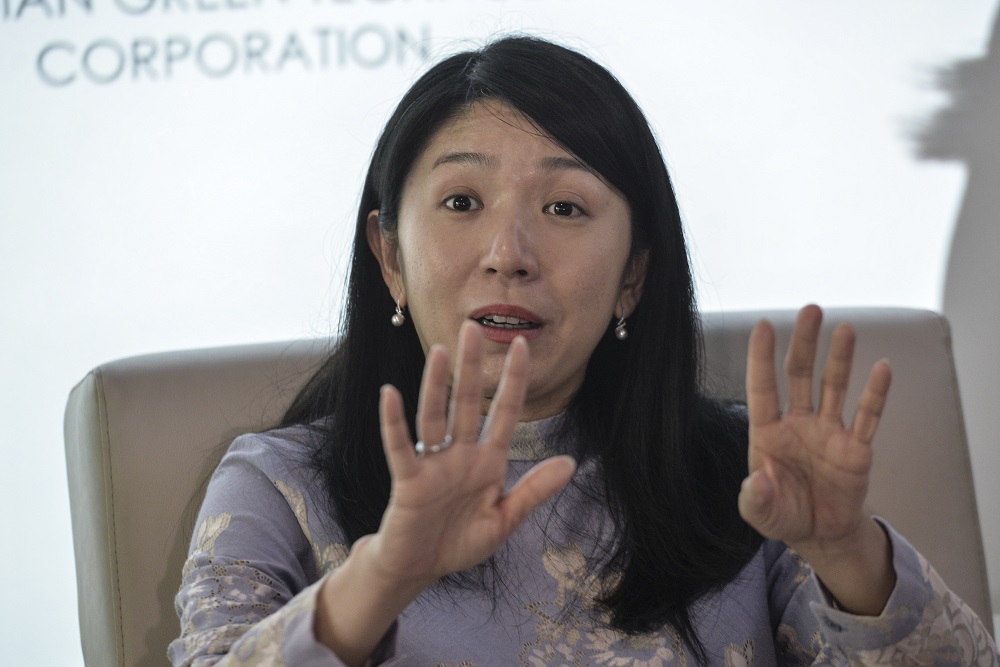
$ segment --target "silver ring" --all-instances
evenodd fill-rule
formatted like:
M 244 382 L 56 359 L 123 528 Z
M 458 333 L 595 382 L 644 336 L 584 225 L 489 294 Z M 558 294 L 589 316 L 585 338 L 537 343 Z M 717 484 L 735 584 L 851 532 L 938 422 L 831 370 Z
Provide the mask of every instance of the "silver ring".
M 449 435 L 445 435 L 444 440 L 439 443 L 431 445 L 425 445 L 422 440 L 418 440 L 415 446 L 415 450 L 418 457 L 422 457 L 426 454 L 435 454 L 447 450 L 452 444 L 452 437 Z

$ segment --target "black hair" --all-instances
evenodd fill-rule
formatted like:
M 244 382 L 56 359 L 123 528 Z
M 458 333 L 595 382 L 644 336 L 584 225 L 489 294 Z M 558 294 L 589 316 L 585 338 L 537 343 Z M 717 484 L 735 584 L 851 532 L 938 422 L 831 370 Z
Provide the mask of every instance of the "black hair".
M 687 250 L 675 195 L 658 144 L 639 106 L 610 72 L 578 52 L 537 38 L 518 36 L 496 40 L 479 50 L 454 54 L 434 66 L 409 89 L 386 124 L 375 149 L 360 198 L 342 330 L 335 351 L 298 396 L 284 418 L 284 424 L 309 423 L 332 415 L 315 462 L 329 493 L 331 508 L 350 542 L 377 530 L 388 501 L 390 480 L 380 440 L 377 405 L 380 385 L 390 382 L 402 392 L 412 433 L 424 353 L 410 320 L 399 330 L 387 323 L 395 305 L 366 240 L 367 216 L 377 208 L 382 233 L 393 236 L 406 176 L 431 139 L 444 124 L 477 101 L 500 101 L 520 111 L 541 131 L 585 163 L 625 197 L 630 208 L 633 258 L 642 251 L 648 258 L 641 298 L 628 319 L 628 341 L 616 341 L 611 325 L 592 353 L 582 385 L 568 407 L 565 423 L 578 443 L 578 457 L 598 461 L 608 506 L 616 528 L 615 543 L 601 568 L 619 583 L 601 599 L 613 627 L 629 633 L 647 632 L 670 623 L 701 658 L 704 650 L 691 622 L 690 607 L 701 597 L 731 581 L 755 553 L 762 540 L 737 514 L 739 486 L 747 471 L 745 413 L 701 395 L 699 384 L 701 345 Z

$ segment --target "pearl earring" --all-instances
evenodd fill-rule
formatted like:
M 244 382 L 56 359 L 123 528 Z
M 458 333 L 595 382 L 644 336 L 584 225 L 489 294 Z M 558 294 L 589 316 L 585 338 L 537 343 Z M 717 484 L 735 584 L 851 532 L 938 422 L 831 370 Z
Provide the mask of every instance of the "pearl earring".
M 392 325 L 396 327 L 401 327 L 404 323 L 406 319 L 402 311 L 399 301 L 397 300 L 396 304 L 395 311 L 390 320 Z
M 626 321 L 623 315 L 619 320 L 614 330 L 614 334 L 618 340 L 625 340 L 628 336 L 628 332 L 626 328 Z

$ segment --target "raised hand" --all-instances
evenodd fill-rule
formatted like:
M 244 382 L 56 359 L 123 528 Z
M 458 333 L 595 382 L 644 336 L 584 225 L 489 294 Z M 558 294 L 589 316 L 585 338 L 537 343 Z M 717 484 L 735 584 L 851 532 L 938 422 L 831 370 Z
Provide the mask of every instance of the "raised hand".
M 475 566 L 495 552 L 529 513 L 566 484 L 576 468 L 571 457 L 556 457 L 537 464 L 505 495 L 506 456 L 523 403 L 528 379 L 528 346 L 522 337 L 512 341 L 498 388 L 491 404 L 485 427 L 479 434 L 483 400 L 482 377 L 482 337 L 475 323 L 466 323 L 460 331 L 457 362 L 449 407 L 449 356 L 443 347 L 435 346 L 428 353 L 418 409 L 417 428 L 421 441 L 428 447 L 450 438 L 451 445 L 439 453 L 418 455 L 408 432 L 400 394 L 392 387 L 384 387 L 381 398 L 382 438 L 393 482 L 391 499 L 373 543 L 387 576 L 426 581 L 425 585 L 446 574 Z
M 445 348 L 436 345 L 428 352 L 418 408 L 417 434 L 428 447 L 444 442 L 437 453 L 417 454 L 406 423 L 401 395 L 394 387 L 384 386 L 379 399 L 382 439 L 392 479 L 391 498 L 377 533 L 357 540 L 347 560 L 324 580 L 317 603 L 315 626 L 316 637 L 349 665 L 362 665 L 401 611 L 440 576 L 477 565 L 496 551 L 531 511 L 558 491 L 573 476 L 575 461 L 563 455 L 541 462 L 521 478 L 511 490 L 505 494 L 506 456 L 524 400 L 528 379 L 528 347 L 524 338 L 516 338 L 510 345 L 501 378 L 481 434 L 479 428 L 482 411 L 482 338 L 476 324 L 469 322 L 460 329 L 457 364 L 449 400 L 449 359 Z
M 775 370 L 773 327 L 765 321 L 757 325 L 751 335 L 747 368 L 747 396 L 750 429 L 749 474 L 741 490 L 739 505 L 743 518 L 767 538 L 783 541 L 805 557 L 842 604 L 850 602 L 862 613 L 878 613 L 893 584 L 887 538 L 864 509 L 873 456 L 871 444 L 885 404 L 891 377 L 887 361 L 875 363 L 849 425 L 842 421 L 856 335 L 850 327 L 842 324 L 833 332 L 829 354 L 824 367 L 818 404 L 813 401 L 814 365 L 822 314 L 818 306 L 806 306 L 798 314 L 785 364 L 788 398 L 786 411 L 781 410 Z M 856 595 L 855 585 L 877 589 L 869 601 Z M 869 571 L 875 581 L 851 580 L 859 569 Z

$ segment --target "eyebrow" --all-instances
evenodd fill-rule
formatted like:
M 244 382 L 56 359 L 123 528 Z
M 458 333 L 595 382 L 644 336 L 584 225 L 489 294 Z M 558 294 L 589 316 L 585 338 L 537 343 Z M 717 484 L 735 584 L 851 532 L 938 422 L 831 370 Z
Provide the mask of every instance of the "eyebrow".
M 555 171 L 568 169 L 586 171 L 584 172 L 593 173 L 592 169 L 576 158 L 561 156 L 545 157 L 541 161 L 541 166 L 544 171 Z
M 445 164 L 462 164 L 491 169 L 496 168 L 500 165 L 495 157 L 483 153 L 473 152 L 451 152 L 439 156 L 432 165 L 432 169 Z M 543 158 L 540 162 L 540 167 L 545 171 L 549 172 L 563 170 L 578 170 L 593 173 L 591 169 L 578 159 L 562 156 L 551 156 Z
M 498 162 L 495 157 L 481 153 L 473 152 L 451 152 L 438 157 L 432 166 L 433 169 L 446 164 L 462 164 L 485 168 L 495 168 L 499 166 Z

